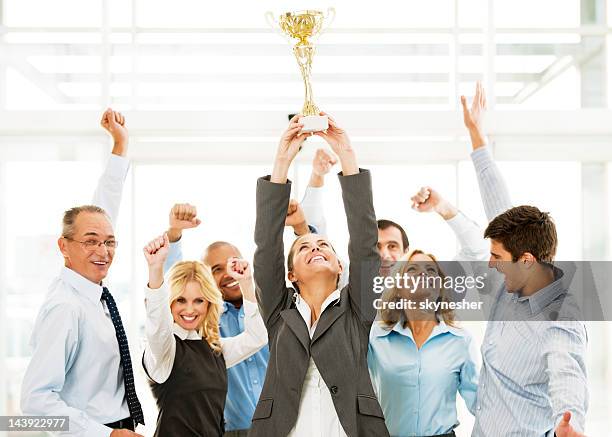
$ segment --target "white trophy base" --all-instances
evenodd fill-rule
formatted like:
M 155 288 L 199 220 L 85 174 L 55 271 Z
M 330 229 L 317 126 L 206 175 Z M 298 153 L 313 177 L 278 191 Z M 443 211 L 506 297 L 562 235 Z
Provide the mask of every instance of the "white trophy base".
M 299 118 L 299 123 L 304 125 L 301 131 L 303 133 L 308 133 L 326 130 L 329 127 L 327 114 L 322 116 L 303 116 Z

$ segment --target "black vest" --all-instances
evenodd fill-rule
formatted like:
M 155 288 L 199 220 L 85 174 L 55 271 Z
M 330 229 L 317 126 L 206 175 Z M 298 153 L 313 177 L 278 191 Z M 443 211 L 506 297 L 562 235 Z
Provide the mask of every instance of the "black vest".
M 204 340 L 182 340 L 175 335 L 176 345 L 176 354 L 172 370 L 168 379 L 161 385 L 149 379 L 150 386 L 156 400 L 159 411 L 155 437 L 218 437 L 223 435 L 224 429 L 224 419 L 223 414 L 227 390 L 227 373 L 224 359 L 222 354 L 214 354 L 208 343 Z

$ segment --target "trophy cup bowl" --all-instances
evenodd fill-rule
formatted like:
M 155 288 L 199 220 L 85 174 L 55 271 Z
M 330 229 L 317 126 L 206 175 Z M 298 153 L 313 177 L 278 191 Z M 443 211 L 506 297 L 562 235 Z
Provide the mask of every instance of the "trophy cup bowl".
M 275 24 L 274 29 L 279 28 L 287 36 L 298 40 L 293 49 L 297 61 L 303 78 L 305 90 L 305 100 L 299 121 L 304 125 L 301 132 L 308 133 L 325 130 L 329 127 L 327 116 L 321 114 L 313 99 L 312 87 L 310 80 L 313 57 L 316 51 L 315 46 L 307 39 L 316 36 L 322 32 L 324 22 L 330 16 L 335 17 L 335 9 L 329 8 L 327 17 L 323 12 L 315 10 L 307 10 L 283 13 L 276 23 L 271 13 L 267 14 L 268 21 Z

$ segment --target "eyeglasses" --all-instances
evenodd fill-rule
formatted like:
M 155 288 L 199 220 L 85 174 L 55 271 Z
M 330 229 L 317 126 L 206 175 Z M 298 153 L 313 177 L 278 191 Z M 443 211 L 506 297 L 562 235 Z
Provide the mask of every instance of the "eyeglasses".
M 86 250 L 93 251 L 99 247 L 103 245 L 108 249 L 106 250 L 112 251 L 116 249 L 118 245 L 117 241 L 113 239 L 103 241 L 99 241 L 95 239 L 91 239 L 83 241 L 81 241 L 66 237 L 63 237 L 64 239 L 82 244 Z

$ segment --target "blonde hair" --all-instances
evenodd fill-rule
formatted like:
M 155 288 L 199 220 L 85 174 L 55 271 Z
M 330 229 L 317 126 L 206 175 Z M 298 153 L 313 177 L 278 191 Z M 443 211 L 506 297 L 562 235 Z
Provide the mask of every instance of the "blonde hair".
M 198 283 L 200 291 L 205 300 L 209 303 L 207 315 L 198 330 L 203 339 L 208 343 L 215 353 L 220 354 L 221 350 L 219 323 L 223 302 L 222 295 L 213 278 L 209 268 L 199 261 L 183 261 L 175 264 L 170 271 L 169 276 L 170 296 L 170 300 L 169 304 L 172 305 L 181 295 L 185 289 L 187 283 L 193 281 Z
M 402 318 L 402 314 L 406 314 L 400 309 L 389 309 L 388 305 L 384 305 L 378 311 L 378 318 L 386 328 L 391 328 Z M 432 259 L 435 265 L 439 275 L 442 279 L 442 285 L 445 281 L 445 276 L 435 256 L 418 249 L 410 253 L 406 260 L 399 263 L 399 267 L 395 273 L 399 273 L 402 277 L 406 272 L 408 263 L 414 256 L 419 254 L 424 255 Z M 402 298 L 400 295 L 400 291 L 396 286 L 385 290 L 381 297 L 382 302 L 399 302 Z M 454 311 L 447 309 L 443 309 L 435 312 L 437 317 L 441 316 L 445 323 L 450 326 L 455 326 L 455 322 Z M 449 301 L 443 286 L 440 290 L 440 298 L 444 303 Z

